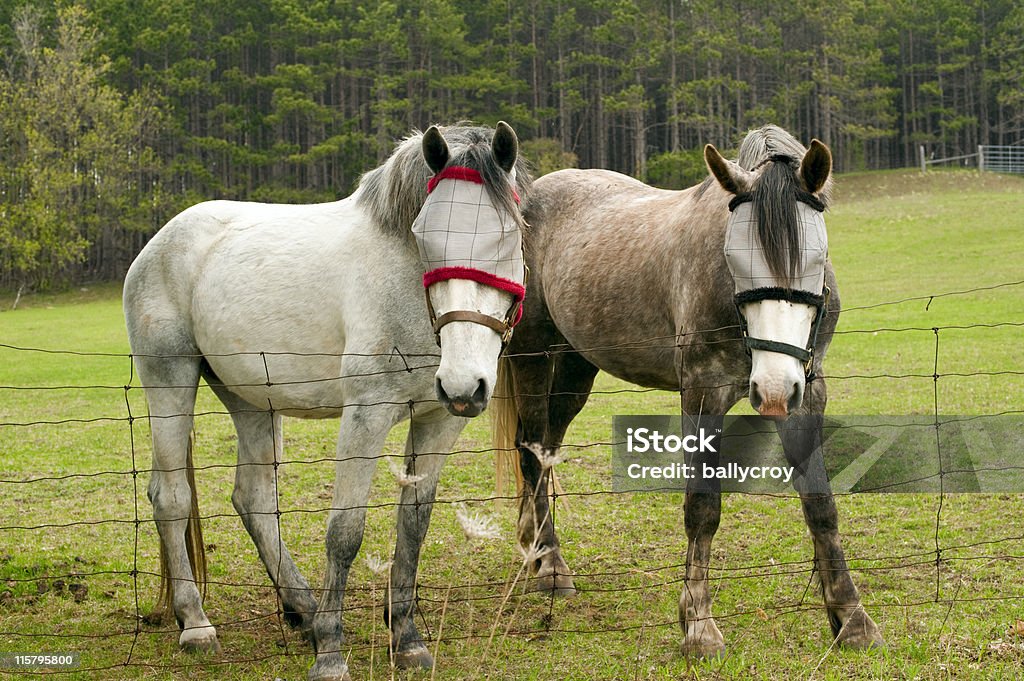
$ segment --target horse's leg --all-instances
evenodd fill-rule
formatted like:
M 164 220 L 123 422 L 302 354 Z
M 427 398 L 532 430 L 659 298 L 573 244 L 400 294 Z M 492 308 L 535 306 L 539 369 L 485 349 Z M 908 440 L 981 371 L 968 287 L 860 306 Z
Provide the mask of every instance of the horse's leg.
M 839 645 L 857 649 L 885 646 L 879 629 L 861 605 L 859 595 L 848 570 L 838 531 L 838 514 L 824 464 L 822 441 L 823 414 L 826 398 L 826 392 L 823 378 L 810 383 L 811 394 L 804 397 L 804 404 L 812 413 L 802 411 L 777 425 L 787 459 L 796 469 L 795 481 L 800 495 L 805 521 L 811 533 L 814 547 L 814 569 L 819 578 L 831 629 Z
M 521 483 L 517 529 L 518 540 L 525 556 L 530 557 L 543 543 L 547 548 L 557 544 L 553 526 L 543 528 L 536 518 L 547 518 L 548 498 L 546 491 L 547 480 L 545 475 L 544 488 L 540 487 L 541 469 L 539 462 L 531 447 L 539 447 L 547 427 L 548 405 L 548 393 L 550 386 L 550 365 L 548 359 L 542 356 L 523 356 L 512 359 L 515 397 L 518 404 L 518 420 L 515 441 L 518 452 Z M 540 566 L 540 560 L 531 560 L 529 568 L 532 575 Z M 541 534 L 542 528 L 547 530 L 547 536 Z
M 555 529 L 548 489 L 552 470 L 550 462 L 556 458 L 569 425 L 586 403 L 598 369 L 576 352 L 565 352 L 555 356 L 550 388 L 536 389 L 542 379 L 546 385 L 547 362 L 533 366 L 523 372 L 523 383 L 517 373 L 517 391 L 526 396 L 520 402 L 520 431 L 517 436 L 524 487 L 520 501 L 519 540 L 529 560 L 528 568 L 533 576 L 530 585 L 531 590 L 553 593 L 557 595 L 573 595 L 575 589 L 569 568 L 560 551 L 560 545 Z M 533 397 L 538 394 L 546 394 L 546 401 Z
M 711 544 L 719 526 L 721 511 L 721 485 L 717 478 L 707 481 L 692 478 L 688 479 L 684 505 L 684 522 L 688 541 L 684 587 L 679 602 L 679 618 L 684 634 L 682 649 L 684 655 L 698 657 L 714 657 L 722 654 L 725 649 L 724 638 L 713 619 L 711 609 L 712 601 L 707 578 L 711 557 Z M 719 465 L 718 452 L 697 452 L 686 462 L 702 471 L 704 463 L 715 468 Z M 699 420 L 699 426 L 708 429 L 722 428 L 721 416 L 703 416 Z M 684 434 L 696 432 L 698 422 L 688 407 L 684 419 Z
M 172 604 L 175 616 L 182 631 L 178 642 L 188 652 L 216 652 L 220 649 L 215 630 L 203 612 L 202 601 L 188 553 L 186 538 L 194 492 L 188 481 L 188 454 L 199 375 L 199 361 L 197 357 L 171 356 L 159 357 L 153 353 L 136 355 L 135 362 L 148 401 L 153 445 L 153 469 L 148 491 L 166 562 L 167 578 L 171 582 Z
M 281 537 L 277 513 L 278 492 L 276 478 L 277 465 L 283 452 L 282 419 L 279 414 L 259 411 L 211 379 L 210 385 L 231 414 L 238 436 L 238 458 L 232 502 L 252 540 L 280 597 L 285 620 L 308 637 L 312 635 L 312 623 L 316 608 L 316 601 L 305 578 L 301 575 Z
M 342 654 L 343 636 L 341 615 L 347 578 L 362 541 L 368 500 L 377 460 L 388 432 L 407 413 L 404 406 L 376 405 L 365 407 L 350 407 L 345 409 L 341 422 L 341 434 L 338 442 L 333 500 L 328 519 L 326 538 L 327 564 L 322 596 L 313 621 L 314 644 L 316 659 L 308 674 L 309 681 L 350 681 L 347 665 Z
M 466 425 L 466 419 L 453 417 L 440 410 L 425 418 L 414 418 L 411 424 L 405 451 L 405 467 L 410 476 L 424 476 L 420 481 L 402 486 L 397 522 L 397 539 L 391 571 L 390 593 L 384 611 L 384 618 L 391 631 L 391 647 L 396 665 L 401 668 L 432 668 L 433 659 L 416 627 L 414 619 L 418 611 L 416 604 L 416 578 L 421 547 L 429 525 L 437 484 L 441 469 L 459 434 Z

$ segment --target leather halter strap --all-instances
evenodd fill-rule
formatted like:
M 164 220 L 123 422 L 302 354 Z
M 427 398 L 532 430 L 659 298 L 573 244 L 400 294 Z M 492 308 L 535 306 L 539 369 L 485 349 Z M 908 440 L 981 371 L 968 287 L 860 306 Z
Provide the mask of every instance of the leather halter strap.
M 503 348 L 508 344 L 513 332 L 513 320 L 515 320 L 522 301 L 514 301 L 503 320 L 479 312 L 467 310 L 453 310 L 438 316 L 433 307 L 429 293 L 429 289 L 425 287 L 426 300 L 429 316 L 437 345 L 441 346 L 440 332 L 443 327 L 452 322 L 470 322 L 482 325 L 498 333 L 501 338 Z
M 747 354 L 754 350 L 773 352 L 792 356 L 804 364 L 805 375 L 810 381 L 813 377 L 812 364 L 820 326 L 827 314 L 827 308 L 831 291 L 826 285 L 821 295 L 803 291 L 771 287 L 746 291 L 736 295 L 734 300 L 740 324 L 740 328 Z M 806 348 L 772 340 L 749 337 L 747 323 L 741 309 L 744 304 L 762 300 L 786 300 L 790 302 L 814 306 L 815 310 L 815 317 L 812 324 Z
M 749 353 L 750 350 L 759 350 L 779 353 L 789 355 L 797 359 L 806 365 L 813 357 L 813 348 L 805 349 L 798 346 L 771 340 L 760 339 L 747 336 L 744 340 Z M 805 373 L 807 368 L 805 365 Z
M 435 335 L 439 335 L 441 328 L 450 322 L 461 321 L 466 321 L 476 323 L 490 328 L 499 334 L 503 336 L 508 328 L 506 324 L 500 321 L 496 318 L 482 313 L 466 310 L 454 310 L 446 313 L 438 317 L 433 323 L 433 328 Z

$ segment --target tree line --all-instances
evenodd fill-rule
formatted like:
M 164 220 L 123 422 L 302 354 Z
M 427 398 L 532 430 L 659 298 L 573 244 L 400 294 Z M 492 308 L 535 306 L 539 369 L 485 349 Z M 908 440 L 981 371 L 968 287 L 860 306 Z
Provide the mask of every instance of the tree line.
M 568 165 L 616 169 L 660 186 L 683 187 L 705 176 L 699 150 L 707 141 L 728 149 L 751 127 L 777 122 L 805 141 L 816 136 L 832 146 L 838 171 L 912 166 L 920 143 L 941 156 L 972 153 L 978 144 L 1019 144 L 1024 124 L 1024 6 L 1015 0 L 445 0 L 61 0 L 22 0 L 0 6 L 0 285 L 41 287 L 74 279 L 119 277 L 145 240 L 178 209 L 209 197 L 300 202 L 337 199 L 351 192 L 360 174 L 383 160 L 398 138 L 434 122 L 507 120 L 516 129 L 539 173 Z

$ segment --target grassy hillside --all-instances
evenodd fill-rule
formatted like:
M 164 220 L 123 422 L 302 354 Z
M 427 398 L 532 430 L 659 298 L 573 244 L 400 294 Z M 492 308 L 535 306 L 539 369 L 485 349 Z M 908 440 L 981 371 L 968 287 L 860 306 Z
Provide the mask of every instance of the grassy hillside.
M 557 508 L 563 549 L 582 593 L 570 601 L 503 593 L 521 567 L 513 542 L 513 508 L 502 503 L 469 501 L 468 508 L 494 517 L 504 538 L 488 542 L 466 540 L 454 517 L 457 505 L 492 493 L 491 456 L 469 452 L 488 447 L 487 423 L 472 421 L 443 475 L 440 498 L 422 558 L 421 599 L 427 630 L 441 633 L 434 679 L 917 678 L 1017 678 L 1024 663 L 1024 636 L 1019 622 L 1024 568 L 1019 549 L 1024 495 L 855 495 L 839 499 L 844 544 L 866 607 L 883 629 L 889 648 L 869 655 L 833 651 L 809 569 L 810 547 L 796 501 L 729 494 L 714 551 L 715 611 L 730 648 L 725 659 L 692 667 L 676 653 L 680 637 L 675 613 L 686 550 L 679 494 L 611 495 L 608 447 L 612 414 L 676 412 L 679 400 L 671 393 L 615 392 L 630 387 L 602 374 L 595 394 L 566 437 L 576 448 L 559 474 L 571 501 Z M 143 419 L 146 408 L 128 359 L 117 286 L 101 286 L 54 296 L 23 298 L 17 310 L 0 312 L 0 653 L 78 651 L 85 669 L 70 678 L 302 679 L 312 658 L 308 647 L 278 622 L 274 593 L 230 502 L 234 455 L 230 420 L 206 390 L 201 395 L 196 429 L 198 477 L 213 581 L 205 607 L 225 646 L 222 657 L 204 664 L 177 652 L 175 623 L 142 620 L 156 598 L 157 547 L 146 493 L 150 435 Z M 834 208 L 826 219 L 845 310 L 828 361 L 832 413 L 879 414 L 933 413 L 987 414 L 1024 410 L 1024 285 L 992 287 L 1024 280 L 1024 180 L 963 172 L 901 172 L 840 176 Z M 283 534 L 300 567 L 315 586 L 323 581 L 323 532 L 330 500 L 336 423 L 287 420 L 280 500 Z M 354 568 L 346 620 L 353 678 L 429 678 L 389 670 L 380 604 L 387 583 L 361 559 Z M 378 472 L 362 555 L 389 556 L 393 542 L 395 482 L 383 464 Z M 401 452 L 402 428 L 390 437 L 386 454 Z M 78 354 L 25 351 L 16 348 L 72 351 Z

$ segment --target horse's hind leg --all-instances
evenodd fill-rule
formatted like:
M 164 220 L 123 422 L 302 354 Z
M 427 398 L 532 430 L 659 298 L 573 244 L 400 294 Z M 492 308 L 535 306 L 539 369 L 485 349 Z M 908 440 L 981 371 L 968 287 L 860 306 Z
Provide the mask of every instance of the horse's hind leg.
M 795 482 L 800 496 L 806 523 L 812 535 L 814 550 L 814 567 L 820 581 L 832 632 L 838 644 L 845 647 L 859 649 L 885 646 L 879 629 L 862 606 L 859 595 L 850 575 L 841 544 L 838 528 L 838 514 L 824 464 L 822 441 L 823 414 L 819 410 L 812 414 L 794 416 L 777 426 L 788 461 L 796 469 Z M 810 403 L 824 408 L 824 383 L 819 379 L 808 386 L 814 391 Z
M 402 486 L 397 523 L 397 539 L 391 571 L 391 591 L 384 612 L 385 622 L 391 630 L 391 643 L 396 666 L 403 668 L 431 668 L 434 662 L 414 622 L 416 612 L 416 578 L 421 547 L 428 528 L 440 471 L 466 421 L 439 410 L 426 419 L 415 418 L 411 424 L 405 451 L 406 474 L 422 480 Z
M 308 637 L 312 637 L 312 624 L 316 609 L 316 601 L 305 578 L 301 575 L 281 537 L 277 513 L 278 508 L 277 467 L 283 451 L 282 420 L 281 415 L 266 411 L 259 411 L 211 379 L 209 384 L 230 412 L 238 435 L 238 458 L 232 502 L 259 553 L 261 559 L 280 597 L 285 620 Z
M 555 355 L 550 385 L 547 381 L 548 364 L 545 358 L 517 358 L 516 375 L 517 392 L 523 396 L 520 400 L 520 422 L 517 438 L 523 482 L 518 529 L 519 541 L 526 555 L 532 579 L 530 585 L 531 590 L 553 593 L 557 595 L 571 595 L 576 592 L 568 565 L 561 554 L 559 541 L 556 533 L 548 491 L 553 462 L 557 457 L 565 434 L 570 424 L 586 403 L 598 369 L 577 353 L 569 351 Z
M 201 595 L 195 580 L 194 567 L 189 559 L 187 535 L 194 493 L 188 478 L 190 436 L 193 425 L 193 413 L 199 377 L 199 361 L 198 357 L 137 355 L 134 360 L 148 400 L 153 446 L 153 469 L 148 489 L 165 561 L 166 576 L 171 586 L 172 606 L 182 632 L 178 643 L 187 651 L 217 652 L 219 648 L 215 630 L 203 612 Z
M 712 541 L 719 526 L 721 511 L 720 480 L 694 482 L 698 478 L 689 478 L 684 505 L 684 522 L 688 541 L 686 563 L 686 576 L 679 604 L 679 616 L 684 635 L 682 650 L 684 655 L 696 657 L 714 657 L 722 654 L 725 649 L 724 638 L 712 617 L 712 601 L 707 577 L 710 564 Z M 701 469 L 704 464 L 717 468 L 719 457 L 717 452 L 697 452 L 688 463 Z M 702 417 L 698 424 L 706 430 L 722 426 L 721 417 Z M 684 431 L 687 435 L 696 430 L 698 422 L 687 415 L 684 419 Z

